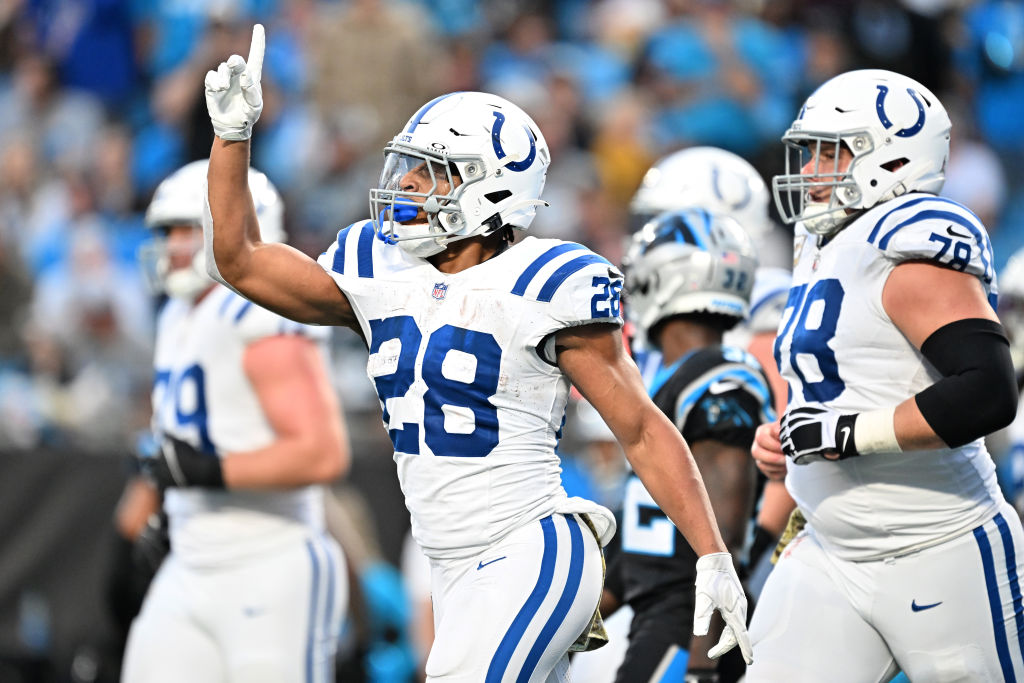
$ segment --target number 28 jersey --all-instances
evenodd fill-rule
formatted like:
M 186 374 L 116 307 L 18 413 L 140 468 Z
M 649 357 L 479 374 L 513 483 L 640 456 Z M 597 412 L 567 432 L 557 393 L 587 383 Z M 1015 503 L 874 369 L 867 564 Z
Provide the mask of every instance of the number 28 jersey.
M 882 291 L 892 270 L 903 261 L 927 261 L 977 276 L 994 308 L 996 291 L 991 244 L 982 223 L 967 208 L 946 199 L 914 192 L 879 205 L 860 216 L 820 247 L 816 237 L 798 230 L 795 242 L 793 282 L 773 351 L 781 373 L 790 385 L 789 409 L 807 405 L 821 405 L 844 414 L 894 406 L 936 382 L 942 377 L 891 321 L 882 306 Z M 838 555 L 851 560 L 877 559 L 908 552 L 942 542 L 984 522 L 994 514 L 1000 498 L 993 465 L 982 438 L 958 448 L 888 454 L 872 454 L 836 462 L 819 462 L 788 468 L 787 486 L 823 544 Z
M 367 371 L 381 402 L 384 424 L 393 442 L 399 479 L 412 519 L 412 533 L 427 555 L 439 559 L 471 556 L 519 526 L 557 512 L 594 512 L 599 526 L 612 527 L 610 512 L 594 504 L 567 498 L 561 486 L 559 460 L 555 450 L 570 385 L 554 360 L 554 333 L 563 328 L 595 322 L 621 324 L 619 305 L 622 276 L 608 261 L 575 243 L 528 237 L 481 264 L 455 274 L 441 273 L 428 262 L 376 238 L 370 221 L 346 227 L 319 261 L 349 299 L 369 347 Z

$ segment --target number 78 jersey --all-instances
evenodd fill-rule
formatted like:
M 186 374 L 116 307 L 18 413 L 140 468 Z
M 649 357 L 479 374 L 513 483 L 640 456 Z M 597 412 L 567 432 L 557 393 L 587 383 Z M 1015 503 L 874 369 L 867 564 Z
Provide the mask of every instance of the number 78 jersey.
M 527 237 L 486 262 L 455 274 L 443 274 L 426 261 L 376 239 L 370 221 L 342 229 L 337 240 L 318 260 L 350 300 L 369 348 L 367 371 L 381 402 L 384 424 L 394 445 L 399 478 L 412 516 L 413 534 L 429 556 L 440 558 L 468 556 L 521 525 L 555 512 L 566 497 L 560 483 L 560 466 L 555 450 L 570 384 L 555 362 L 554 333 L 563 328 L 597 322 L 621 324 L 619 304 L 622 276 L 608 261 L 576 243 Z
M 809 404 L 824 406 L 844 414 L 894 406 L 929 386 L 942 377 L 889 319 L 882 305 L 882 291 L 892 270 L 903 261 L 923 261 L 965 272 L 978 278 L 995 309 L 996 290 L 991 243 L 983 226 L 972 212 L 951 200 L 914 192 L 879 205 L 857 218 L 820 248 L 815 237 L 798 230 L 795 242 L 793 281 L 774 349 L 776 361 L 790 388 L 789 409 Z M 994 469 L 981 439 L 960 448 L 864 456 L 838 462 L 815 463 L 788 468 L 787 486 L 826 545 L 850 560 L 870 559 L 926 546 L 980 523 L 994 514 L 996 497 Z

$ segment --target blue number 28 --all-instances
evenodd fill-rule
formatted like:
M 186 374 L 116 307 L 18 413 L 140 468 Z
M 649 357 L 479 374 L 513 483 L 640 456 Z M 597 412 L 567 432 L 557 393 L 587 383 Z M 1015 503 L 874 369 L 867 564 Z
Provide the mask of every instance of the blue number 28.
M 497 393 L 501 353 L 501 349 L 492 335 L 446 324 L 430 334 L 426 341 L 421 377 L 428 388 L 423 397 L 424 413 L 422 422 L 424 429 L 424 441 L 434 454 L 439 456 L 484 457 L 498 444 L 497 408 L 488 401 Z M 383 409 L 383 420 L 397 452 L 419 454 L 419 426 L 415 423 L 404 423 L 399 427 L 391 428 L 391 418 L 386 402 L 390 399 L 404 397 L 416 380 L 416 359 L 423 340 L 422 333 L 412 316 L 397 316 L 370 321 L 371 335 L 369 354 L 378 353 L 385 342 L 398 339 L 400 347 L 394 372 L 373 378 Z M 446 358 L 452 350 L 473 356 L 476 362 L 474 375 L 471 381 L 465 382 L 444 376 L 443 367 Z M 474 425 L 470 433 L 451 433 L 446 430 L 444 406 L 465 408 L 472 412 Z
M 805 400 L 820 402 L 832 401 L 844 391 L 845 384 L 840 375 L 834 350 L 828 344 L 835 335 L 840 311 L 845 293 L 838 279 L 832 278 L 819 281 L 810 286 L 806 284 L 790 289 L 785 309 L 793 309 L 775 342 L 774 353 L 777 365 L 782 369 L 781 354 L 784 340 L 790 338 L 789 361 L 793 371 L 799 378 Z M 808 382 L 798 360 L 799 355 L 814 356 L 821 374 L 821 380 Z M 809 314 L 813 305 L 820 301 L 821 313 L 820 321 L 810 327 Z

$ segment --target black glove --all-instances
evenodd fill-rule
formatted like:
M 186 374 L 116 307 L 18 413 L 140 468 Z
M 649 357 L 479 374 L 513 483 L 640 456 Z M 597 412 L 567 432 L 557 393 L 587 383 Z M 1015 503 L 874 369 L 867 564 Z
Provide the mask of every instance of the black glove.
M 219 457 L 215 454 L 201 452 L 186 442 L 171 436 L 164 436 L 155 454 L 143 457 L 140 461 L 141 469 L 156 485 L 161 491 L 170 487 L 200 487 L 224 489 L 225 485 Z
M 150 516 L 146 525 L 134 542 L 132 550 L 132 558 L 139 570 L 151 577 L 156 573 L 165 557 L 170 551 L 167 516 L 161 512 Z
M 843 414 L 820 408 L 806 406 L 785 412 L 779 429 L 783 452 L 797 465 L 823 459 L 839 460 L 860 455 L 855 447 L 854 430 L 858 414 Z

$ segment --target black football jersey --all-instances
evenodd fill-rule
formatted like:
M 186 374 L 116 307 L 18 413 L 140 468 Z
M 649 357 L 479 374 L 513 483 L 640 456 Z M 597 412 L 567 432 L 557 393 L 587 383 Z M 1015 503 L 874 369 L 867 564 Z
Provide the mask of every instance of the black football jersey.
M 694 351 L 666 368 L 662 367 L 648 382 L 648 390 L 654 402 L 675 424 L 689 444 L 711 439 L 732 446 L 750 448 L 758 424 L 775 420 L 772 397 L 768 382 L 759 364 L 752 355 L 738 348 L 715 346 Z M 655 503 L 637 476 L 633 473 L 626 484 L 621 527 L 621 551 L 609 571 L 608 587 L 637 610 L 647 601 L 662 599 L 668 591 L 689 589 L 692 602 L 692 585 L 695 578 L 696 555 L 683 536 Z

